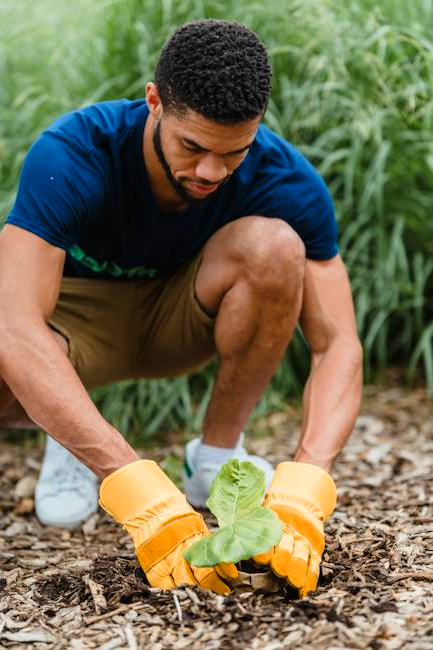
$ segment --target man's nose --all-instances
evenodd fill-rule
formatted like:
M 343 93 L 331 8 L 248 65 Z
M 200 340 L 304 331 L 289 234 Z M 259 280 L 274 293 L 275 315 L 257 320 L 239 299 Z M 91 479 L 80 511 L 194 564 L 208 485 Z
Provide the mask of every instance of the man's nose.
M 195 169 L 195 173 L 197 178 L 205 180 L 210 183 L 219 183 L 227 176 L 227 170 L 224 161 L 222 158 L 213 154 L 207 154 L 199 162 Z

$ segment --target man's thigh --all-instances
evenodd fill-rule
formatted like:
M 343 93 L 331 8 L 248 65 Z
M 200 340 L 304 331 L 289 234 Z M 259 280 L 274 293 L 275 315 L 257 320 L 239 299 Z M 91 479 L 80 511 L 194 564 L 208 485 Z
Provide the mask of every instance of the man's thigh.
M 186 373 L 207 363 L 215 353 L 213 330 L 215 321 L 202 310 L 195 297 L 194 283 L 201 256 L 182 266 L 172 275 L 155 279 L 123 282 L 76 278 L 64 278 L 55 311 L 48 324 L 68 341 L 70 361 L 87 389 L 123 379 L 145 377 L 149 378 L 174 376 Z
M 188 373 L 201 367 L 210 361 L 216 354 L 214 335 L 215 318 L 208 314 L 198 302 L 195 291 L 196 277 L 201 264 L 202 253 L 181 268 L 163 283 L 153 286 L 146 284 L 139 288 L 139 327 L 138 376 L 149 377 L 169 377 Z

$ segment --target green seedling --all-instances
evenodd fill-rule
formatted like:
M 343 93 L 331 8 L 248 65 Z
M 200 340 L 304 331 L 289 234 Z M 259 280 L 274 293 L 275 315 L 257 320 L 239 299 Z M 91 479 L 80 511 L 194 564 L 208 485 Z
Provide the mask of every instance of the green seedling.
M 223 466 L 212 484 L 206 505 L 218 520 L 219 530 L 193 544 L 184 552 L 184 556 L 191 565 L 198 567 L 214 566 L 222 562 L 235 563 L 252 558 L 254 555 L 267 552 L 282 539 L 282 525 L 277 515 L 269 509 L 261 506 L 266 484 L 265 473 L 250 462 L 233 459 Z

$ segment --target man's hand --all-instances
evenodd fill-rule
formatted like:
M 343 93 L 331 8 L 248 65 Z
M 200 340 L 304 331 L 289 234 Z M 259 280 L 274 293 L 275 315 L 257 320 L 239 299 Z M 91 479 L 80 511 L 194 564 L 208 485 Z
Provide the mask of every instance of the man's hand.
M 151 586 L 170 590 L 180 584 L 197 584 L 204 588 L 223 594 L 230 593 L 230 588 L 223 580 L 236 578 L 238 574 L 236 567 L 231 564 L 225 564 L 212 568 L 197 568 L 190 566 L 183 556 L 184 550 L 190 545 L 209 533 L 201 515 L 195 512 L 187 502 L 185 497 L 159 467 L 154 461 L 141 460 L 126 465 L 105 478 L 100 487 L 100 505 L 129 532 L 134 542 L 137 556 Z
M 267 553 L 255 556 L 254 561 L 258 564 L 269 564 L 273 572 L 280 577 L 286 578 L 287 582 L 299 590 L 299 596 L 303 597 L 316 588 L 319 575 L 320 560 L 325 546 L 323 523 L 333 511 L 336 503 L 336 488 L 331 476 L 321 468 L 309 464 L 296 462 L 285 462 L 278 465 L 263 504 L 276 512 L 283 523 L 283 535 L 279 545 Z

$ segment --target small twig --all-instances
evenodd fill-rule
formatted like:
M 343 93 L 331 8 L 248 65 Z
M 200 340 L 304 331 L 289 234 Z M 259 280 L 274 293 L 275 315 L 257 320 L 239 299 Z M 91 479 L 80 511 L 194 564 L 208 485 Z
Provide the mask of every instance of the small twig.
M 130 609 L 134 609 L 137 610 L 142 609 L 147 606 L 145 604 L 137 605 L 135 602 L 130 604 L 125 604 L 120 606 L 116 609 L 110 611 L 98 616 L 85 617 L 83 620 L 86 625 L 90 625 L 94 623 L 111 617 L 126 611 Z
M 82 579 L 89 588 L 94 603 L 95 613 L 96 615 L 100 615 L 102 613 L 107 611 L 107 603 L 105 598 L 103 594 L 103 586 L 92 580 L 87 573 Z
M 348 582 L 343 584 L 345 589 L 354 587 L 360 589 L 373 588 L 377 589 L 378 583 L 376 582 Z
M 187 587 L 185 587 L 185 590 L 190 599 L 193 603 L 197 605 L 201 605 L 202 604 L 199 598 L 195 592 L 191 589 Z
M 183 616 L 182 611 L 179 600 L 177 595 L 173 590 L 172 594 L 175 605 L 180 623 L 183 623 Z
M 370 541 L 371 543 L 373 540 L 374 539 L 370 536 L 362 536 L 360 537 L 355 539 L 351 541 L 347 541 L 345 542 L 345 546 L 348 546 L 356 544 L 362 542 Z M 382 543 L 382 540 L 379 542 Z
M 413 519 L 413 523 L 418 524 L 433 523 L 433 517 L 431 516 L 420 517 L 422 516 L 418 517 L 416 517 Z
M 129 625 L 124 628 L 124 632 L 126 640 L 128 644 L 128 649 L 131 650 L 138 650 L 137 642 L 131 625 Z
M 415 571 L 411 572 L 407 572 L 399 574 L 395 576 L 388 576 L 388 582 L 392 583 L 396 582 L 400 580 L 412 578 L 413 579 L 418 579 L 433 580 L 433 571 Z

